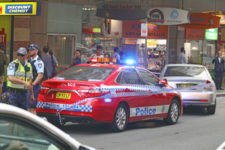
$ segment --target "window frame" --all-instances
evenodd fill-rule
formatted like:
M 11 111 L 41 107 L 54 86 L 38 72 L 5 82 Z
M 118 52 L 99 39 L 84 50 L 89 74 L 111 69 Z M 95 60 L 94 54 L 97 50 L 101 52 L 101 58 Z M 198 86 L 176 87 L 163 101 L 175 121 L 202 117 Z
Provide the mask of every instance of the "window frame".
M 120 85 L 143 85 L 143 81 L 139 75 L 136 69 L 134 68 L 123 68 L 123 70 L 122 68 L 115 79 L 115 83 L 119 84 Z M 134 71 L 137 75 L 140 81 L 140 84 L 131 84 L 127 83 L 123 84 L 125 83 L 120 83 L 117 81 L 119 76 L 120 76 L 120 75 L 124 70 L 128 70 L 129 69 L 135 70 Z
M 140 71 L 138 70 L 143 70 L 147 72 L 153 76 L 154 78 L 155 76 L 155 80 L 156 78 L 158 82 L 157 82 L 158 84 L 160 79 L 151 72 L 149 70 L 142 68 L 136 68 L 136 71 L 141 79 L 144 85 L 150 85 L 146 83 L 145 82 L 141 75 L 140 76 Z M 149 86 L 159 86 L 156 84 L 152 85 Z

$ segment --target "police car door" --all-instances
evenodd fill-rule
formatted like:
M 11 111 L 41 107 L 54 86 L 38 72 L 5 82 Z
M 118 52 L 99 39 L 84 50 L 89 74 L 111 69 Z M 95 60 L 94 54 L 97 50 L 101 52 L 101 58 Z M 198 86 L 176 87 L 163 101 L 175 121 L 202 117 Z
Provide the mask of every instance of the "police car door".
M 143 98 L 145 104 L 149 111 L 152 112 L 152 115 L 159 115 L 165 113 L 167 112 L 163 112 L 164 105 L 165 106 L 166 106 L 168 102 L 167 100 L 166 93 L 162 92 L 165 90 L 163 88 L 159 86 L 159 79 L 156 77 L 149 71 L 145 69 L 139 68 L 136 69 L 139 75 L 142 80 L 144 85 L 143 86 L 148 92 Z M 150 111 L 151 110 L 153 111 Z
M 134 121 L 137 120 L 142 120 L 146 118 L 147 117 L 151 117 L 151 114 L 154 114 L 154 110 L 150 108 L 147 107 L 149 107 L 148 102 L 150 101 L 154 102 L 154 100 L 148 96 L 145 95 L 148 94 L 148 89 L 146 89 L 146 88 L 137 72 L 136 72 L 135 68 L 126 68 L 121 71 L 116 81 L 116 82 L 121 85 L 119 86 L 124 88 L 124 94 L 127 96 L 122 100 L 126 100 L 129 105 L 130 109 L 130 120 Z

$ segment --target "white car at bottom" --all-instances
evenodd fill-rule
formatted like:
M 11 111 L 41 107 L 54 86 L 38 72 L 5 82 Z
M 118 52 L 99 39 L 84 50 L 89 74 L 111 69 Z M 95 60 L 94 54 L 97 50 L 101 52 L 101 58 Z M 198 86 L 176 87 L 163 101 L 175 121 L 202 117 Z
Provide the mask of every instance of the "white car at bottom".
M 50 123 L 39 117 L 34 115 L 29 112 L 13 106 L 6 104 L 0 103 L 0 150 L 57 150 L 93 150 L 95 149 L 81 144 L 70 136 Z
M 171 86 L 181 93 L 181 96 L 183 100 L 183 103 L 184 107 L 187 106 L 197 106 L 201 108 L 203 112 L 210 114 L 214 114 L 216 109 L 216 87 L 214 82 L 209 72 L 205 66 L 192 64 L 167 64 L 163 69 L 160 75 L 160 79 L 166 79 L 169 85 Z

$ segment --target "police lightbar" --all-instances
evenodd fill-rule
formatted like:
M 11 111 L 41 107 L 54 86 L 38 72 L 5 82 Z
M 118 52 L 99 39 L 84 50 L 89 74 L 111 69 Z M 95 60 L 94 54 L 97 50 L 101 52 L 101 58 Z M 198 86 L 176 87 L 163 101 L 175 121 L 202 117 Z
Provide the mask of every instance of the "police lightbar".
M 90 62 L 93 63 L 116 63 L 117 62 L 116 58 L 91 58 Z
M 124 64 L 125 65 L 133 66 L 136 65 L 136 61 L 133 59 L 125 59 Z

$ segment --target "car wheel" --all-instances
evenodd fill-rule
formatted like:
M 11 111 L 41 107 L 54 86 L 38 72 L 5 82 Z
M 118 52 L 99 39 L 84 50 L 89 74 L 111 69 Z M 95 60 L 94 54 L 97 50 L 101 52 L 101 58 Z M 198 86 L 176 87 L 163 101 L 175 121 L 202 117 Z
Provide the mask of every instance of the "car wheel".
M 114 119 L 112 123 L 112 129 L 115 131 L 120 132 L 118 131 L 122 131 L 126 128 L 128 121 L 128 112 L 127 108 L 124 104 L 120 104 L 117 108 L 114 115 Z
M 208 109 L 208 114 L 215 114 L 216 106 L 216 102 L 215 100 L 215 105 L 213 106 L 209 106 Z
M 173 99 L 170 105 L 167 118 L 164 119 L 166 123 L 170 124 L 174 124 L 177 123 L 177 122 L 179 118 L 180 109 L 179 102 L 175 99 Z

